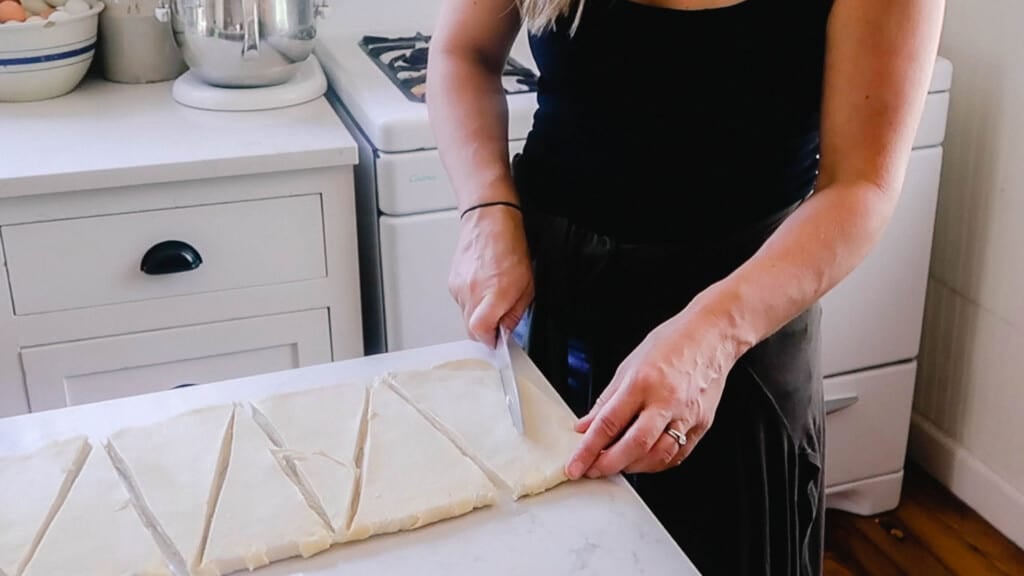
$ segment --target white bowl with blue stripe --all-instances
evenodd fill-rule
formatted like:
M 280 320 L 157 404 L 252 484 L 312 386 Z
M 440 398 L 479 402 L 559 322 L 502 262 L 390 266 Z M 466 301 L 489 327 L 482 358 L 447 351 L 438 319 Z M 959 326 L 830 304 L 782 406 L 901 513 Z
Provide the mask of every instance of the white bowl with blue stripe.
M 11 102 L 44 100 L 69 93 L 80 83 L 88 71 L 96 50 L 99 14 L 104 8 L 103 2 L 87 0 L 92 8 L 87 12 L 67 16 L 62 19 L 0 25 L 0 101 Z

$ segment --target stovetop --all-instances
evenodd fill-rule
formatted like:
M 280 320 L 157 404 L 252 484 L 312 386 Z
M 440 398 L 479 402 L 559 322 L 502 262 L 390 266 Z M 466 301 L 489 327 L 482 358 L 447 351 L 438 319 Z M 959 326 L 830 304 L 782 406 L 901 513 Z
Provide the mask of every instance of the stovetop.
M 414 51 L 429 44 L 429 21 L 408 26 L 395 24 L 384 28 L 364 27 L 354 30 L 328 27 L 318 31 L 316 54 L 331 85 L 331 98 L 353 121 L 378 151 L 391 153 L 432 150 L 437 146 L 422 90 L 424 69 L 425 51 Z M 537 104 L 535 78 L 539 75 L 530 50 L 528 34 L 525 27 L 512 46 L 505 85 L 508 110 L 508 135 L 510 140 L 524 140 L 532 127 Z M 416 0 L 405 7 L 414 10 L 425 0 Z M 391 7 L 397 0 L 377 1 Z M 373 48 L 378 57 L 369 56 L 366 48 Z M 387 38 L 388 48 L 374 39 Z M 406 81 L 399 80 L 400 74 L 406 77 Z M 374 9 L 384 9 L 374 3 Z
M 389 37 L 369 35 L 363 36 L 359 43 L 360 48 L 401 92 L 411 102 L 424 103 L 426 98 L 427 68 L 430 36 L 418 33 L 412 36 L 398 37 Z M 537 74 L 511 57 L 507 60 L 503 76 L 504 92 L 509 95 L 537 92 Z

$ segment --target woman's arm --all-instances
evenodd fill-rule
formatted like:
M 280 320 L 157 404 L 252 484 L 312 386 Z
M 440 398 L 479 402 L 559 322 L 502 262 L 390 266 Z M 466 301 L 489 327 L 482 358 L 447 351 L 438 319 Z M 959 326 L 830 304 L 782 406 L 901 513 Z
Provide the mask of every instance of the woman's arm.
M 500 78 L 510 49 L 521 26 L 520 16 L 514 0 L 445 0 L 430 47 L 427 101 L 436 140 L 461 212 L 470 206 L 491 201 L 518 202 L 509 165 L 507 102 Z M 506 206 L 494 206 L 470 212 L 461 223 L 460 236 L 449 279 L 449 289 L 462 310 L 468 334 L 493 346 L 499 324 L 513 329 L 533 299 L 533 283 L 521 214 Z
M 712 423 L 726 375 L 740 356 L 813 304 L 851 272 L 878 241 L 896 206 L 930 81 L 942 25 L 944 2 L 940 0 L 836 0 L 829 21 L 822 117 L 822 164 L 815 194 L 787 220 L 752 258 L 730 275 L 701 293 L 684 311 L 655 330 L 623 364 L 592 412 L 581 420 L 578 429 L 586 432 L 582 445 L 567 467 L 570 476 L 659 471 L 684 460 Z M 662 432 L 671 421 L 688 434 L 689 442 L 681 448 Z M 621 440 L 608 445 L 625 430 Z
M 830 20 L 823 101 L 821 167 L 816 193 L 798 209 L 750 260 L 699 298 L 697 304 L 727 322 L 726 330 L 740 353 L 766 338 L 830 290 L 860 264 L 880 238 L 896 206 L 930 82 L 942 24 L 944 4 L 943 0 L 836 0 Z
M 445 0 L 430 46 L 428 65 L 428 108 L 441 155 L 461 208 L 483 201 L 516 201 L 509 168 L 507 103 L 500 78 L 510 50 L 521 24 L 514 0 Z

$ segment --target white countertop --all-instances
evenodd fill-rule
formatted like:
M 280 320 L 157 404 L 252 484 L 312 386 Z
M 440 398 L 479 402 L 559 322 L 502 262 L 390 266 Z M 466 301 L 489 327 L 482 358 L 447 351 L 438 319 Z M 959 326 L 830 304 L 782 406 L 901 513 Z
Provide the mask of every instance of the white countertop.
M 358 159 L 357 145 L 324 98 L 296 106 L 275 110 L 247 112 L 214 112 L 184 107 L 171 99 L 172 82 L 142 85 L 114 84 L 90 76 L 71 94 L 54 99 L 27 103 L 0 103 L 0 198 L 153 183 L 355 164 Z
M 292 573 L 307 576 L 352 576 L 388 574 L 522 576 L 585 574 L 592 576 L 653 575 L 697 575 L 694 567 L 623 478 L 569 482 L 540 495 L 478 511 L 416 530 L 342 545 L 308 559 L 291 559 L 255 571 L 252 576 L 284 576 Z M 121 427 L 148 423 L 201 406 L 260 398 L 272 394 L 330 384 L 367 382 L 387 370 L 426 368 L 447 360 L 471 357 L 488 358 L 492 351 L 472 342 L 457 343 L 375 356 L 219 383 L 4 419 L 0 419 L 0 456 L 28 451 L 52 440 L 85 433 L 99 442 Z M 536 383 L 545 381 L 523 352 L 515 348 L 513 358 L 515 368 Z

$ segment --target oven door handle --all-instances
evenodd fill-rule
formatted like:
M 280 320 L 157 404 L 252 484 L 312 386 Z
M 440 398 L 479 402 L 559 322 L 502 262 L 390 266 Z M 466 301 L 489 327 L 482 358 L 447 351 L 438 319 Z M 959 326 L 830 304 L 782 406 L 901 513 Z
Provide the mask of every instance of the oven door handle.
M 859 395 L 856 393 L 848 393 L 829 397 L 825 399 L 825 414 L 832 414 L 853 406 L 859 401 Z

